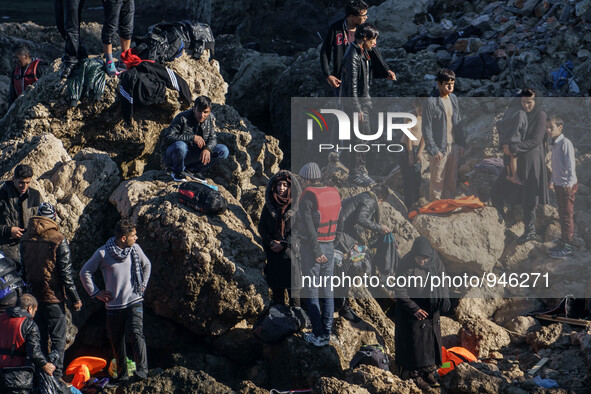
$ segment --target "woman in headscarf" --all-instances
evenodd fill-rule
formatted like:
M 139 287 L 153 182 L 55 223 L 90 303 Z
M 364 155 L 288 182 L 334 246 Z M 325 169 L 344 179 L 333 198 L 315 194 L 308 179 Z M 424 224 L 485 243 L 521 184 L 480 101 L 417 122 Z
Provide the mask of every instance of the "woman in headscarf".
M 447 288 L 438 287 L 431 290 L 429 282 L 424 287 L 407 281 L 407 287 L 396 288 L 395 333 L 396 364 L 402 368 L 401 376 L 405 379 L 412 378 L 420 389 L 429 389 L 429 387 L 436 387 L 438 383 L 434 373 L 436 368 L 442 364 L 441 345 L 442 347 L 440 320 L 440 313 L 447 313 L 450 308 L 449 293 Z M 411 251 L 404 256 L 396 273 L 398 277 L 421 277 L 424 281 L 429 276 L 440 275 L 443 271 L 443 265 L 437 254 L 426 237 L 419 237 L 414 241 Z
M 296 178 L 288 171 L 282 170 L 270 178 L 265 195 L 265 205 L 262 211 L 258 227 L 263 242 L 263 246 L 267 257 L 267 264 L 265 268 L 265 273 L 268 284 L 271 289 L 273 302 L 280 304 L 285 304 L 285 290 L 287 289 L 291 304 L 299 307 L 300 301 L 296 289 L 291 290 L 292 265 L 295 269 L 295 259 L 292 247 L 292 220 L 297 208 L 297 204 L 301 190 Z
M 536 101 L 535 92 L 531 89 L 525 89 L 520 93 L 521 105 L 527 116 L 527 128 L 521 142 L 502 145 L 503 150 L 506 155 L 517 155 L 517 174 L 523 185 L 517 185 L 506 180 L 507 170 L 503 171 L 494 183 L 491 192 L 492 205 L 501 211 L 506 202 L 513 203 L 521 203 L 523 207 L 523 221 L 525 225 L 525 233 L 519 238 L 520 242 L 535 240 L 536 236 L 535 224 L 536 218 L 535 213 L 537 205 L 548 203 L 547 173 L 545 163 L 545 151 L 544 146 L 546 134 L 546 122 L 547 116 Z

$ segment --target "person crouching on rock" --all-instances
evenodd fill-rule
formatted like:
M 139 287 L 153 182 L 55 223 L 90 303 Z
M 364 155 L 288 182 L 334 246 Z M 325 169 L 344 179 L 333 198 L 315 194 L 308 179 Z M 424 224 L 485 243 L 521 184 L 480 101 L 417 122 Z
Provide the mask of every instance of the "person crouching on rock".
M 315 346 L 321 347 L 329 344 L 332 328 L 334 308 L 333 290 L 330 286 L 330 280 L 326 283 L 322 280 L 332 277 L 334 268 L 334 242 L 341 205 L 341 198 L 336 188 L 323 186 L 318 182 L 322 175 L 319 166 L 312 162 L 303 166 L 299 174 L 304 180 L 305 187 L 301 194 L 297 216 L 298 235 L 301 239 L 302 288 L 306 293 L 307 308 L 313 331 L 305 335 L 305 340 Z
M 133 348 L 133 353 L 136 366 L 135 379 L 147 379 L 148 368 L 146 346 L 143 330 L 143 295 L 149 280 L 151 269 L 150 261 L 136 242 L 137 238 L 137 232 L 134 224 L 130 220 L 119 220 L 115 227 L 114 236 L 107 241 L 105 245 L 96 250 L 92 257 L 86 262 L 80 272 L 80 278 L 83 285 L 90 296 L 105 302 L 107 311 L 106 318 L 107 334 L 111 343 L 116 362 L 118 379 L 125 381 L 128 375 L 126 357 L 125 336 L 128 336 Z M 92 274 L 101 269 L 105 285 L 105 289 L 101 291 L 92 279 Z
M 293 240 L 291 236 L 292 228 L 292 220 L 297 210 L 298 201 L 301 191 L 298 181 L 293 177 L 289 171 L 282 170 L 270 178 L 265 195 L 265 205 L 262 211 L 258 227 L 263 242 L 263 246 L 267 257 L 267 264 L 265 268 L 265 275 L 272 292 L 272 299 L 274 303 L 285 305 L 285 290 L 287 289 L 291 305 L 300 307 L 299 289 L 292 288 L 292 276 L 297 274 L 292 272 L 295 265 L 295 258 L 292 244 Z
M 173 181 L 186 181 L 185 177 L 204 179 L 201 174 L 220 161 L 226 159 L 229 155 L 228 149 L 225 145 L 217 143 L 217 136 L 215 122 L 215 118 L 211 112 L 212 103 L 210 98 L 206 96 L 199 96 L 195 100 L 193 109 L 182 112 L 175 117 L 169 127 L 164 130 L 161 153 L 164 164 L 170 168 Z
M 442 345 L 440 321 L 440 313 L 447 313 L 450 308 L 449 291 L 444 287 L 438 287 L 431 290 L 430 285 L 418 286 L 396 288 L 395 333 L 396 364 L 402 368 L 401 378 L 406 379 L 412 378 L 420 389 L 425 390 L 439 385 L 434 373 L 435 369 L 442 363 L 441 349 Z M 438 255 L 427 238 L 419 237 L 414 241 L 411 251 L 405 255 L 401 261 L 397 276 L 402 277 L 419 276 L 425 280 L 429 276 L 440 275 L 443 271 L 443 265 Z

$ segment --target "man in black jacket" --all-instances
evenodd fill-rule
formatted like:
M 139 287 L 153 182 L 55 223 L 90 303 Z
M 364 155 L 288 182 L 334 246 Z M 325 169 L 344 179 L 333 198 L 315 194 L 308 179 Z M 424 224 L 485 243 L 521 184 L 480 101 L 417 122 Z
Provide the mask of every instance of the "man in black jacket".
M 388 188 L 383 185 L 375 185 L 370 191 L 366 191 L 346 199 L 342 201 L 342 207 L 336 234 L 335 245 L 335 266 L 341 266 L 344 255 L 350 252 L 353 247 L 358 244 L 363 244 L 362 232 L 368 230 L 384 234 L 391 232 L 391 229 L 385 225 L 379 223 L 379 202 L 387 199 L 389 194 Z M 350 307 L 348 300 L 341 298 L 335 298 L 335 309 L 339 309 L 339 314 L 346 319 L 355 322 L 360 321 L 360 318 L 354 314 Z
M 356 28 L 367 20 L 368 8 L 367 3 L 362 0 L 350 0 L 345 7 L 345 18 L 339 20 L 331 25 L 323 41 L 320 53 L 321 66 L 324 75 L 329 85 L 336 90 L 334 95 L 338 98 L 341 82 L 341 72 L 342 60 L 349 44 L 355 41 L 355 34 Z M 376 60 L 377 64 L 372 64 L 372 67 L 376 66 L 381 68 L 388 73 L 383 76 L 395 81 L 396 77 L 393 71 L 389 70 L 387 65 L 383 61 L 376 49 L 375 51 L 377 55 Z M 332 57 L 332 69 L 329 65 Z
M 212 167 L 221 160 L 226 159 L 229 155 L 228 149 L 225 145 L 217 143 L 215 118 L 211 113 L 211 99 L 206 96 L 199 96 L 195 100 L 193 109 L 181 113 L 176 116 L 169 127 L 164 130 L 161 146 L 162 161 L 171 169 L 173 181 L 185 181 L 185 176 L 202 178 L 201 173 Z
M 82 305 L 73 280 L 73 275 L 68 242 L 58 229 L 57 216 L 54 208 L 50 203 L 44 202 L 39 207 L 37 214 L 29 220 L 27 231 L 21 241 L 21 261 L 23 269 L 23 277 L 30 288 L 30 292 L 39 300 L 39 309 L 35 319 L 39 329 L 43 351 L 47 352 L 51 339 L 51 350 L 56 350 L 59 356 L 55 364 L 56 368 L 53 376 L 59 380 L 62 376 L 66 337 L 66 320 L 64 303 L 66 296 L 73 304 L 75 311 L 80 310 Z
M 56 367 L 47 361 L 41 350 L 39 339 L 39 330 L 33 319 L 38 305 L 36 300 L 32 295 L 24 294 L 19 300 L 18 306 L 9 309 L 0 316 L 0 393 L 29 393 L 33 386 L 33 375 L 35 368 L 40 368 L 45 373 L 52 375 Z
M 455 198 L 458 169 L 460 157 L 464 155 L 465 139 L 457 98 L 453 93 L 455 82 L 455 73 L 448 69 L 443 69 L 438 72 L 437 78 L 438 90 L 437 97 L 429 97 L 423 109 L 422 124 L 422 131 L 425 142 L 425 150 L 431 155 L 430 164 L 430 172 L 429 197 L 431 201 L 442 198 Z
M 20 262 L 20 257 L 18 245 L 29 220 L 35 213 L 38 207 L 41 203 L 41 194 L 36 190 L 29 187 L 32 180 L 33 172 L 32 168 L 27 165 L 19 165 L 15 168 L 13 179 L 4 183 L 0 189 L 0 249 L 6 257 L 16 262 Z
M 369 114 L 371 107 L 371 100 L 369 92 L 370 70 L 370 58 L 369 51 L 376 46 L 377 40 L 379 34 L 377 29 L 372 25 L 367 22 L 357 27 L 355 34 L 355 41 L 349 45 L 344 57 L 342 67 L 340 96 L 351 98 L 351 100 L 345 103 L 345 109 L 351 113 L 357 113 L 359 124 L 359 128 L 362 134 L 369 134 L 370 129 L 369 118 Z M 353 170 L 351 174 L 351 179 L 355 184 L 365 187 L 370 186 L 376 183 L 368 174 L 365 163 L 365 152 L 352 152 Z

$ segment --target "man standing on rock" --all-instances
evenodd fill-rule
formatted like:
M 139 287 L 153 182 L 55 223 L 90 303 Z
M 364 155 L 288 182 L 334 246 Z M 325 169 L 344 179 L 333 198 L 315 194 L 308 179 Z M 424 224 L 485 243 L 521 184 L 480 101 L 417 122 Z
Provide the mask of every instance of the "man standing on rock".
M 366 2 L 362 0 L 350 0 L 345 7 L 345 18 L 339 20 L 331 25 L 323 41 L 320 53 L 320 57 L 322 70 L 330 87 L 334 89 L 334 96 L 338 98 L 341 82 L 341 72 L 342 60 L 349 44 L 355 42 L 355 34 L 356 28 L 367 20 L 368 16 L 368 6 Z M 374 47 L 374 53 L 379 61 L 373 62 L 372 66 L 383 68 L 387 73 L 387 78 L 391 80 L 395 80 L 396 76 L 383 61 L 378 51 Z M 332 57 L 332 69 L 329 65 Z
M 321 172 L 319 166 L 315 163 L 311 162 L 302 167 L 299 174 L 304 180 L 305 189 L 301 193 L 297 215 L 298 235 L 301 239 L 301 256 L 302 276 L 310 278 L 309 284 L 303 281 L 303 289 L 307 303 L 307 308 L 312 326 L 312 332 L 305 335 L 304 339 L 315 346 L 321 347 L 329 344 L 331 335 L 334 311 L 334 305 L 333 292 L 329 285 L 321 285 L 322 278 L 333 276 L 334 264 L 334 242 L 341 205 L 341 200 L 337 189 L 320 185 Z
M 35 296 L 39 303 L 38 309 L 35 320 L 39 328 L 42 351 L 47 357 L 50 352 L 55 350 L 59 357 L 55 363 L 56 369 L 53 376 L 58 380 L 62 377 L 66 338 L 66 319 L 64 302 L 66 298 L 73 303 L 74 310 L 80 310 L 82 305 L 74 283 L 68 243 L 64 236 L 59 232 L 56 212 L 52 204 L 45 202 L 38 207 L 37 215 L 29 220 L 27 231 L 22 238 L 20 246 L 23 277 L 30 288 L 30 292 Z M 51 346 L 49 351 L 49 340 L 51 340 Z
M 132 345 L 136 369 L 135 378 L 140 379 L 146 379 L 148 370 L 146 345 L 143 333 L 143 295 L 149 280 L 151 269 L 151 263 L 137 243 L 137 232 L 135 226 L 131 221 L 125 219 L 119 221 L 115 227 L 114 236 L 107 241 L 105 245 L 98 249 L 82 268 L 80 272 L 80 278 L 83 285 L 90 296 L 105 302 L 107 311 L 106 321 L 107 331 L 116 361 L 118 380 L 126 380 L 128 375 L 126 357 L 125 336 L 127 336 Z M 92 276 L 100 268 L 102 272 L 105 285 L 105 290 L 100 290 L 92 280 Z
M 84 0 L 54 0 L 54 7 L 57 29 L 65 40 L 65 54 L 62 60 L 64 67 L 61 76 L 64 79 L 68 79 L 80 59 L 85 59 L 88 55 L 86 49 L 80 41 L 80 28 L 81 16 L 84 3 Z
M 21 164 L 16 167 L 14 171 L 14 175 L 12 181 L 6 181 L 0 189 L 0 249 L 6 257 L 16 262 L 20 262 L 20 256 L 18 244 L 25 231 L 25 227 L 31 217 L 35 215 L 37 209 L 41 203 L 41 196 L 38 191 L 30 187 L 33 175 L 33 169 L 28 165 Z
M 438 73 L 436 79 L 438 86 L 438 97 L 429 97 L 423 109 L 422 124 L 422 131 L 425 142 L 425 150 L 431 155 L 430 164 L 430 172 L 429 197 L 431 201 L 443 198 L 455 198 L 458 169 L 460 157 L 464 155 L 465 140 L 457 98 L 453 93 L 455 82 L 455 73 L 448 69 L 441 69 Z
M 228 149 L 225 145 L 217 143 L 217 136 L 215 122 L 215 118 L 211 112 L 212 101 L 208 96 L 199 96 L 195 100 L 193 109 L 182 112 L 175 117 L 169 127 L 164 130 L 161 146 L 162 161 L 171 169 L 172 178 L 176 181 L 186 181 L 185 177 L 203 179 L 201 173 L 207 170 L 220 161 L 226 159 L 229 155 Z

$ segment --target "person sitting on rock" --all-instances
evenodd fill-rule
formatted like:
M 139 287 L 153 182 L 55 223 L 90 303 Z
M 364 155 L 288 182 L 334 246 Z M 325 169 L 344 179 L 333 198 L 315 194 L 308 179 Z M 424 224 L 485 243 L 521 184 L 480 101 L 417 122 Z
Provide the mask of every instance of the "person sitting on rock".
M 329 344 L 332 328 L 334 309 L 333 291 L 330 286 L 318 286 L 322 279 L 333 275 L 334 263 L 334 242 L 341 204 L 341 198 L 336 188 L 320 185 L 321 173 L 319 166 L 312 162 L 302 166 L 299 175 L 303 178 L 305 187 L 301 194 L 297 216 L 298 236 L 301 240 L 302 290 L 305 294 L 308 312 L 312 326 L 312 332 L 306 334 L 304 339 L 315 346 L 321 347 Z M 305 284 L 306 277 L 310 279 L 309 284 Z
M 175 117 L 169 127 L 164 130 L 161 148 L 162 159 L 165 165 L 170 168 L 173 181 L 186 181 L 185 177 L 204 179 L 201 174 L 220 161 L 226 159 L 229 155 L 229 150 L 225 145 L 217 143 L 217 138 L 215 122 L 215 118 L 211 112 L 211 99 L 206 96 L 199 96 L 195 100 L 193 109 L 182 112 Z
M 442 364 L 442 356 L 441 351 L 442 345 L 440 319 L 440 313 L 446 313 L 450 310 L 449 290 L 445 287 L 436 287 L 432 292 L 429 286 L 420 286 L 414 287 L 398 287 L 395 291 L 396 302 L 395 319 L 395 360 L 397 365 L 402 368 L 401 378 L 406 379 L 412 378 L 420 389 L 426 390 L 439 385 L 434 373 L 436 368 Z M 438 255 L 427 238 L 421 236 L 415 239 L 411 251 L 402 258 L 397 275 L 399 277 L 421 277 L 423 281 L 430 276 L 440 275 L 444 270 L 443 265 Z
M 31 52 L 28 46 L 24 44 L 19 44 L 13 48 L 13 60 L 14 68 L 11 77 L 11 82 L 9 90 L 9 102 L 10 104 L 16 100 L 16 98 L 22 94 L 26 88 L 36 82 L 46 71 L 47 67 L 46 63 L 42 60 L 31 56 Z
M 107 310 L 106 317 L 107 334 L 109 338 L 116 361 L 117 371 L 117 376 L 120 381 L 126 381 L 128 376 L 126 348 L 125 343 L 127 337 L 131 343 L 136 367 L 135 377 L 139 379 L 146 379 L 148 370 L 148 364 L 145 338 L 143 332 L 143 296 L 149 280 L 151 271 L 151 262 L 137 243 L 137 231 L 134 224 L 130 220 L 123 219 L 116 224 L 113 237 L 108 240 L 105 245 L 96 250 L 92 257 L 85 263 L 80 272 L 80 279 L 85 289 L 91 297 L 96 298 L 104 302 Z M 105 289 L 101 291 L 91 277 L 98 269 L 102 271 Z
M 342 201 L 342 208 L 340 213 L 335 242 L 335 265 L 341 266 L 344 257 L 356 246 L 364 243 L 362 233 L 365 229 L 378 233 L 386 234 L 392 231 L 387 225 L 379 224 L 379 202 L 388 198 L 389 192 L 388 188 L 383 185 L 375 185 L 370 191 L 366 191 L 346 199 Z M 335 306 L 339 311 L 340 316 L 348 320 L 358 323 L 361 319 L 352 311 L 348 300 L 341 297 L 335 298 Z
M 265 195 L 265 205 L 262 210 L 258 228 L 263 241 L 263 245 L 267 258 L 267 263 L 265 267 L 265 277 L 272 291 L 273 302 L 277 304 L 285 304 L 285 290 L 287 289 L 291 306 L 300 306 L 299 288 L 292 288 L 291 284 L 296 278 L 291 277 L 298 274 L 293 272 L 295 265 L 295 252 L 292 244 L 295 240 L 291 237 L 292 231 L 292 221 L 298 206 L 298 201 L 301 191 L 297 180 L 288 170 L 282 170 L 270 178 Z

